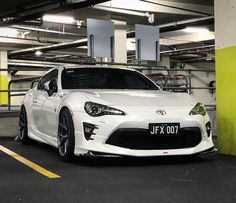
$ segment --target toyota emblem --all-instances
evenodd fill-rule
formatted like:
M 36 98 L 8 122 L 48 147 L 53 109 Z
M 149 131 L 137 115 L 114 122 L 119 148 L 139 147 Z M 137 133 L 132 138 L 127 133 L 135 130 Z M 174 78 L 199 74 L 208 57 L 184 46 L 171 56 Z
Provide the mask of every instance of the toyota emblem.
M 164 110 L 158 110 L 156 111 L 157 115 L 165 115 L 166 113 L 166 111 Z

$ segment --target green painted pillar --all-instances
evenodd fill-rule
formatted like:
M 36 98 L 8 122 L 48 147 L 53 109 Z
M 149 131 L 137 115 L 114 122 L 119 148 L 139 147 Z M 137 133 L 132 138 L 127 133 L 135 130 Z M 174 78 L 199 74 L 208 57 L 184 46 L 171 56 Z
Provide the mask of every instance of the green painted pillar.
M 236 0 L 215 0 L 215 24 L 216 46 L 216 87 L 217 91 L 216 93 L 217 115 L 217 127 L 218 145 L 219 153 L 232 155 L 236 155 Z
M 0 90 L 7 90 L 8 88 L 8 72 L 4 71 L 0 71 Z M 6 69 L 8 67 L 7 62 L 7 51 L 0 51 L 0 69 Z M 7 105 L 8 103 L 8 93 L 0 93 L 0 105 Z

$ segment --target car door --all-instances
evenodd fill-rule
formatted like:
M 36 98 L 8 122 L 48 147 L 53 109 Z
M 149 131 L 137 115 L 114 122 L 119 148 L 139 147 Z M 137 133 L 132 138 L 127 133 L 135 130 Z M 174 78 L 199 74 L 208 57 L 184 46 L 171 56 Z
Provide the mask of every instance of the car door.
M 58 124 L 57 120 L 58 108 L 60 104 L 61 96 L 56 92 L 55 92 L 51 95 L 47 94 L 47 96 L 44 102 L 41 107 L 41 111 L 43 120 L 42 123 L 44 127 L 42 130 L 43 133 L 46 134 L 52 138 L 52 139 L 57 137 Z M 51 80 L 51 81 L 54 80 L 54 81 L 57 85 L 58 88 L 58 71 L 56 76 L 55 74 Z
M 42 120 L 41 123 L 42 127 L 41 132 L 42 132 L 46 135 L 51 137 L 55 137 L 57 134 L 57 110 L 60 102 L 60 98 L 61 98 L 55 91 L 51 96 L 45 89 L 44 91 L 44 95 L 43 102 L 41 105 L 41 115 Z M 49 74 L 49 76 L 45 82 L 45 83 L 53 81 L 55 82 L 56 86 L 58 86 L 58 70 L 56 69 Z
M 54 79 L 57 80 L 58 76 L 58 71 L 59 70 L 55 69 L 45 75 L 39 82 L 37 88 L 34 93 L 33 99 L 32 110 L 32 114 L 34 122 L 36 128 L 41 134 L 41 138 L 43 138 L 46 136 L 53 136 L 48 132 L 52 132 L 51 127 L 54 123 L 55 126 L 56 119 L 56 115 L 54 111 L 54 107 L 57 105 L 54 103 L 58 101 L 54 101 L 55 99 L 54 95 L 53 94 L 50 98 L 48 92 L 45 90 L 44 85 L 48 82 Z M 46 106 L 46 111 L 45 109 Z
M 38 84 L 36 89 L 33 90 L 33 99 L 31 107 L 31 113 L 33 120 L 33 128 L 35 128 L 35 130 L 41 132 L 42 126 L 42 121 L 41 106 L 45 99 L 45 91 L 42 89 L 44 89 L 44 85 L 47 75 L 46 75 L 42 78 L 41 78 Z

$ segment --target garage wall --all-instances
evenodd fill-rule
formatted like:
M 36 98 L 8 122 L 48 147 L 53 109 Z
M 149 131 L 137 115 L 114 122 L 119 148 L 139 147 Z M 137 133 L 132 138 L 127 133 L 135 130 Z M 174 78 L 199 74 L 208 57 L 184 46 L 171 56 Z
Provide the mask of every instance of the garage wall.
M 210 82 L 214 80 L 215 80 L 215 73 L 213 72 L 192 72 L 192 77 L 191 81 L 192 87 L 208 87 Z M 210 94 L 209 90 L 206 89 L 202 90 L 194 89 L 193 91 L 192 89 L 192 94 L 196 99 L 204 104 L 209 105 L 214 105 L 216 104 L 215 95 Z M 186 64 L 185 69 L 212 69 L 210 70 L 215 69 L 215 63 L 205 62 L 200 62 L 198 63 Z M 186 73 L 185 73 L 186 75 L 188 74 Z
M 28 77 L 34 77 L 41 76 L 46 73 L 44 72 L 46 71 L 40 71 L 34 72 L 28 71 L 26 72 L 22 71 L 13 76 L 11 76 L 11 79 L 16 79 Z M 11 88 L 12 89 L 30 89 L 31 85 L 31 82 L 21 82 L 19 83 L 12 83 Z M 19 105 L 21 104 L 24 97 L 25 96 L 19 96 L 15 97 L 11 97 L 11 104 L 14 105 Z

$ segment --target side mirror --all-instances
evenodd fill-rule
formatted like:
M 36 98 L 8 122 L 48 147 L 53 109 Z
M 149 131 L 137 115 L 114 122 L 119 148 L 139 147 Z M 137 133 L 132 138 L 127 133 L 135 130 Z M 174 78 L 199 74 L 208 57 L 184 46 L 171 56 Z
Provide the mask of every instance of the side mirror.
M 51 96 L 54 94 L 52 93 L 56 93 L 58 89 L 56 80 L 55 79 L 50 81 L 49 81 L 44 84 L 44 90 L 47 91 L 48 95 Z

